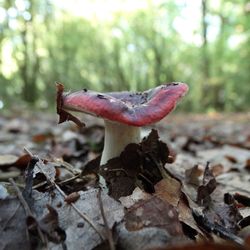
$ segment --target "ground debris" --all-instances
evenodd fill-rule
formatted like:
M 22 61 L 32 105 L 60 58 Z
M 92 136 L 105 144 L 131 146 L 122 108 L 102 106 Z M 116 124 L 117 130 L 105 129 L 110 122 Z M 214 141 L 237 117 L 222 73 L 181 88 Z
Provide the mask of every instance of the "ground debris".
M 210 203 L 211 199 L 210 195 L 215 189 L 217 184 L 214 176 L 209 168 L 209 163 L 207 163 L 204 173 L 203 178 L 202 185 L 199 186 L 197 192 L 197 203 L 200 205 L 206 206 Z
M 240 121 L 236 123 L 207 119 L 199 121 L 195 118 L 190 119 L 186 115 L 184 120 L 177 118 L 166 124 L 162 121 L 158 129 L 154 128 L 141 143 L 128 145 L 119 157 L 110 160 L 101 173 L 107 180 L 111 197 L 98 189 L 99 166 L 104 134 L 103 126 L 92 119 L 84 118 L 87 124 L 92 126 L 79 128 L 69 123 L 57 127 L 55 118 L 45 114 L 36 114 L 32 116 L 25 114 L 22 119 L 7 117 L 2 120 L 0 135 L 0 249 L 41 249 L 45 248 L 54 250 L 73 249 L 167 249 L 181 249 L 244 249 L 250 240 L 250 194 L 249 187 L 250 131 L 249 122 Z M 26 204 L 25 210 L 10 182 L 9 177 L 14 178 L 14 182 Z M 211 244 L 222 240 L 226 245 Z M 24 147 L 33 152 L 23 152 Z M 62 114 L 62 118 L 67 119 L 66 114 Z
M 125 215 L 125 222 L 126 228 L 130 231 L 136 231 L 146 227 L 157 227 L 165 229 L 171 236 L 178 236 L 183 235 L 182 229 L 181 225 L 179 221 L 177 212 L 172 205 L 154 196 L 147 200 L 139 202 L 130 208 L 128 210 Z

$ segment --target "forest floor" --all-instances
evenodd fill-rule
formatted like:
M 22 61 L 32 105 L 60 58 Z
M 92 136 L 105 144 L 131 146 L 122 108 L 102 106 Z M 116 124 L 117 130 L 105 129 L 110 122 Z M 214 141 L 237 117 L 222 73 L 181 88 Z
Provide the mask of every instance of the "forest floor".
M 104 130 L 101 120 L 87 116 L 83 117 L 86 127 L 80 128 L 69 122 L 58 125 L 56 114 L 14 112 L 8 116 L 0 116 L 0 249 L 140 249 L 250 249 L 250 113 L 240 114 L 224 114 L 201 115 L 182 114 L 172 115 L 151 127 L 142 128 L 144 138 L 140 144 L 129 144 L 120 156 L 109 161 L 105 168 L 99 169 L 100 154 L 103 146 Z M 99 189 L 99 175 L 106 179 L 109 191 Z

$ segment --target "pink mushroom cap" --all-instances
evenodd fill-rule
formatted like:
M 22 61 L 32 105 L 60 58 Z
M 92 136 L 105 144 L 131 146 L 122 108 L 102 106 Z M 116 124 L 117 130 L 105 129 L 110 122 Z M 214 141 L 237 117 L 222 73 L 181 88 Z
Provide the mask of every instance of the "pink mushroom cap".
M 66 111 L 74 111 L 86 113 L 95 116 L 101 117 L 108 120 L 133 126 L 142 126 L 154 123 L 162 119 L 170 113 L 175 107 L 178 102 L 188 91 L 188 87 L 186 83 L 172 82 L 173 83 L 164 84 L 143 92 L 135 92 L 137 93 L 126 91 L 118 92 L 100 93 L 84 89 L 84 90 L 71 93 L 63 93 L 63 84 L 57 84 L 58 97 L 57 98 L 57 109 L 60 116 L 60 122 L 70 119 L 72 120 L 72 116 Z M 67 113 L 70 117 L 67 117 Z

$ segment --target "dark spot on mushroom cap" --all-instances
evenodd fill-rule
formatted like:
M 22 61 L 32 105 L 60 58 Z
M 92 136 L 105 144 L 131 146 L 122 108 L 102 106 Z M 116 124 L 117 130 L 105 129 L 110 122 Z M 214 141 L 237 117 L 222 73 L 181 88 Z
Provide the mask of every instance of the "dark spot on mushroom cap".
M 97 94 L 97 97 L 101 99 L 107 99 L 104 95 L 100 94 Z
M 168 83 L 164 85 L 163 84 L 163 88 L 169 86 L 176 86 L 182 83 L 178 82 L 170 82 L 172 83 Z

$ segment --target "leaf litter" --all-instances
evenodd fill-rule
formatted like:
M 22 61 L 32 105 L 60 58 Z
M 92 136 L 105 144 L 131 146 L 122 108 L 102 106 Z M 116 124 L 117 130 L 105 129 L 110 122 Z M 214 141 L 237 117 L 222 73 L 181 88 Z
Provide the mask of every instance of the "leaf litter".
M 54 120 L 43 114 L 43 122 L 38 117 L 30 117 L 26 114 L 20 119 L 7 117 L 1 118 L 0 147 L 0 219 L 1 231 L 0 235 L 1 249 L 15 249 L 19 247 L 23 249 L 80 249 L 166 249 L 188 248 L 210 249 L 206 242 L 213 242 L 212 249 L 247 249 L 250 236 L 250 205 L 249 166 L 248 162 L 250 158 L 249 135 L 246 128 L 249 124 L 242 119 L 236 128 L 230 122 L 224 123 L 216 119 L 196 121 L 192 119 L 181 122 L 177 118 L 176 124 L 165 125 L 165 120 L 138 144 L 129 144 L 119 156 L 109 161 L 104 168 L 99 169 L 100 154 L 103 144 L 103 126 L 94 122 L 84 121 L 92 126 L 78 128 L 69 123 L 57 127 Z M 100 174 L 107 180 L 109 193 L 99 190 L 98 181 Z M 63 114 L 66 120 L 70 118 Z

